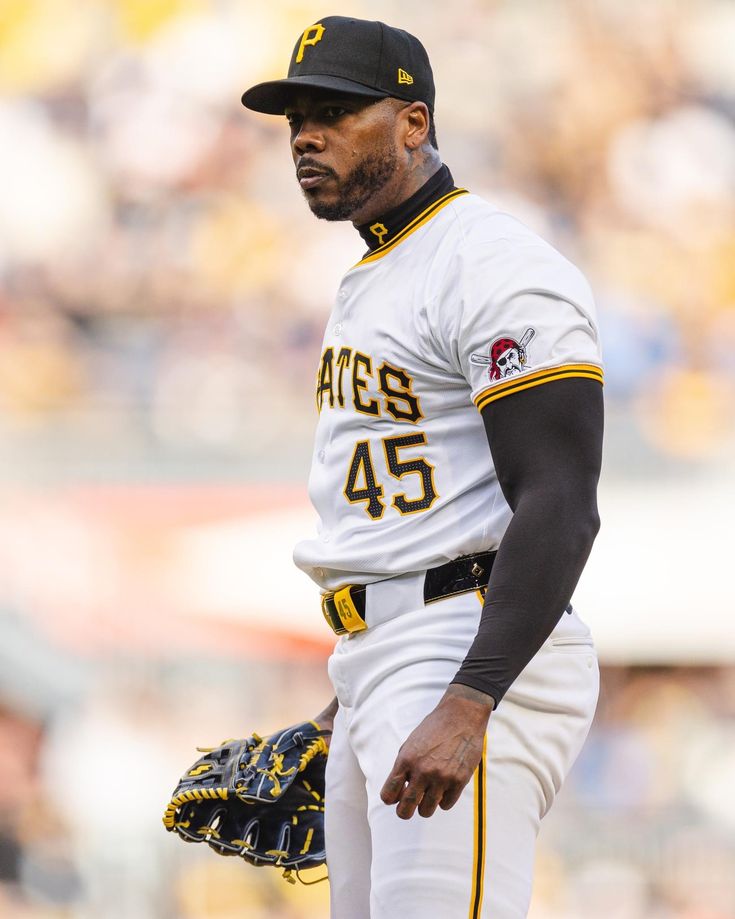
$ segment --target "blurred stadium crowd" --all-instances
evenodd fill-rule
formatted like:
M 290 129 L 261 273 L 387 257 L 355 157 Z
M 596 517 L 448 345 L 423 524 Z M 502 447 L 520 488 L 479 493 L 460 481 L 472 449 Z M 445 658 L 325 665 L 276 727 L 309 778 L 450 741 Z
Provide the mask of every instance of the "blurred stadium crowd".
M 328 10 L 301 0 L 1 0 L 0 22 L 0 493 L 86 482 L 303 480 L 313 427 L 312 386 L 323 322 L 339 277 L 360 255 L 360 242 L 349 226 L 314 226 L 292 175 L 284 124 L 242 110 L 238 95 L 250 83 L 282 75 L 295 36 Z M 440 149 L 456 180 L 525 220 L 583 268 L 597 294 L 605 349 L 608 413 L 607 476 L 708 475 L 733 463 L 735 434 L 735 6 L 728 0 L 551 0 L 351 1 L 331 11 L 383 19 L 417 32 L 430 50 L 438 85 L 437 124 Z M 224 655 L 173 662 L 155 651 L 114 660 L 80 656 L 33 632 L 0 570 L 1 662 L 16 655 L 0 687 L 0 914 L 25 919 L 210 919 L 297 919 L 324 915 L 325 885 L 299 889 L 166 838 L 157 819 L 173 781 L 192 756 L 191 737 L 216 741 L 257 717 L 273 725 L 303 718 L 304 701 L 318 710 L 327 692 L 322 664 L 251 661 L 246 668 Z M 566 795 L 551 815 L 540 859 L 533 919 L 731 919 L 735 914 L 735 815 L 728 783 L 735 767 L 735 683 L 728 669 L 608 670 L 598 721 Z M 256 685 L 272 700 L 235 706 L 222 699 L 251 699 Z
M 6 446 L 0 467 L 5 475 L 139 474 L 143 470 L 241 470 L 244 459 L 256 470 L 268 449 L 278 475 L 302 469 L 312 421 L 310 391 L 322 320 L 338 277 L 360 254 L 360 242 L 348 226 L 315 229 L 293 178 L 283 124 L 239 108 L 242 87 L 282 73 L 294 36 L 314 17 L 313 4 L 182 0 L 3 0 L 0 24 L 0 420 Z M 607 387 L 612 423 L 623 429 L 610 456 L 630 469 L 630 459 L 707 464 L 732 453 L 735 367 L 735 68 L 732 52 L 735 11 L 726 0 L 621 4 L 605 0 L 532 3 L 466 0 L 450 6 L 383 2 L 369 5 L 353 2 L 347 11 L 412 23 L 432 52 L 438 83 L 437 119 L 440 148 L 457 181 L 522 217 L 583 266 L 597 292 L 605 335 Z

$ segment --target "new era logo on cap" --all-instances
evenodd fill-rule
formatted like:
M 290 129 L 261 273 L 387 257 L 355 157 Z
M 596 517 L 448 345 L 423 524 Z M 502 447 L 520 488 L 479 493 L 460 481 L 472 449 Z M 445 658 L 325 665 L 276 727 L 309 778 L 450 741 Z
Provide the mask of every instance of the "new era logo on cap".
M 281 115 L 298 88 L 318 88 L 375 98 L 394 97 L 406 100 L 423 102 L 433 112 L 435 94 L 432 71 L 427 53 L 419 40 L 409 33 L 380 22 L 331 15 L 304 29 L 295 44 L 286 78 L 259 84 L 246 91 L 242 98 L 243 104 L 255 111 Z

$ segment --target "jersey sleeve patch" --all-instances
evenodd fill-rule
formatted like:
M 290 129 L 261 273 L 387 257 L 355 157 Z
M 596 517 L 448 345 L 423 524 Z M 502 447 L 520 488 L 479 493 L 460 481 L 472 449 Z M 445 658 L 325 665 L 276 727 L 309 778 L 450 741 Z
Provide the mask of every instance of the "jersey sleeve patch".
M 560 379 L 575 378 L 582 378 L 591 379 L 603 384 L 603 371 L 599 366 L 592 364 L 568 364 L 531 372 L 524 372 L 523 365 L 520 361 L 520 356 L 515 356 L 513 360 L 518 362 L 520 369 L 505 374 L 501 381 L 480 391 L 473 399 L 477 408 L 480 412 L 490 403 L 514 393 Z M 488 374 L 492 374 L 492 363 L 488 361 L 490 368 Z M 491 375 L 490 379 L 499 379 Z
M 488 348 L 488 354 L 474 352 L 469 356 L 472 364 L 488 367 L 488 376 L 490 380 L 498 380 L 519 374 L 529 369 L 528 362 L 528 346 L 536 334 L 536 330 L 529 326 L 518 341 L 509 335 L 504 335 L 494 340 Z

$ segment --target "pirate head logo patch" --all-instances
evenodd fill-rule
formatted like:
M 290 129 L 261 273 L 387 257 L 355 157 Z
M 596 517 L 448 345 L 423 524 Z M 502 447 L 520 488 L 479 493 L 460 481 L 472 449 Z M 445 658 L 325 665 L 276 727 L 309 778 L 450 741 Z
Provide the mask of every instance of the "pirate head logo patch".
M 488 367 L 488 376 L 490 380 L 498 380 L 519 374 L 527 369 L 527 348 L 536 333 L 534 328 L 528 328 L 519 341 L 508 336 L 504 336 L 493 341 L 489 348 L 489 355 L 474 353 L 469 357 L 472 363 Z

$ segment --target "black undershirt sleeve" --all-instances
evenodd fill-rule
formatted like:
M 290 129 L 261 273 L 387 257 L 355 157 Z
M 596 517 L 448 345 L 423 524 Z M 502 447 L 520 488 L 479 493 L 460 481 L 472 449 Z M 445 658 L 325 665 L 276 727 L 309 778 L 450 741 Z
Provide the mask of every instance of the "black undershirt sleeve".
M 493 697 L 496 705 L 557 624 L 571 598 L 599 528 L 596 493 L 600 469 L 603 427 L 602 385 L 589 379 L 574 378 L 555 381 L 501 398 L 485 407 L 482 414 L 499 483 L 513 514 L 493 566 L 477 636 L 453 682 L 465 684 Z

